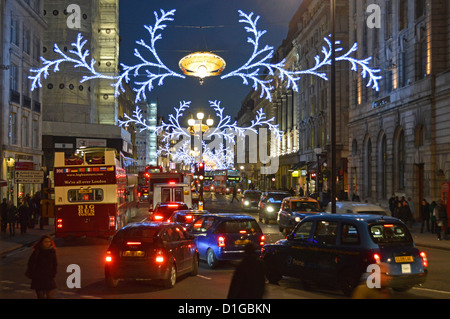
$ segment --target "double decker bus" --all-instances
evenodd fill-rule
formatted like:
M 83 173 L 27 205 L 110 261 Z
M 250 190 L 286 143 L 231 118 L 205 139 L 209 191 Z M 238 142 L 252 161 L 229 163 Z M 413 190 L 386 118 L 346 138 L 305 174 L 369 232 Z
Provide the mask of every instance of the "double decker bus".
M 137 196 L 138 178 L 134 160 L 126 157 L 111 148 L 87 148 L 78 150 L 75 155 L 67 158 L 64 152 L 55 152 L 54 179 L 55 207 L 55 237 L 109 237 L 114 235 L 117 230 L 127 224 L 129 220 L 137 214 Z
M 214 171 L 214 175 L 213 188 L 216 193 L 227 194 L 231 194 L 234 186 L 238 187 L 238 192 L 240 192 L 239 183 L 240 185 L 240 172 L 237 170 L 233 170 L 229 169 L 227 170 L 218 170 Z

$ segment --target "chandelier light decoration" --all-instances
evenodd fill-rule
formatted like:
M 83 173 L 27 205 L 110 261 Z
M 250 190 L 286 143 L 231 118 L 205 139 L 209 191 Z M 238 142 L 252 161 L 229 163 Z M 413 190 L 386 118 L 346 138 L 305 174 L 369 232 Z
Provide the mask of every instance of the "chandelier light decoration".
M 184 74 L 177 73 L 164 64 L 159 56 L 155 47 L 156 42 L 162 38 L 161 32 L 167 27 L 166 23 L 173 20 L 176 9 L 166 12 L 161 9 L 159 14 L 154 12 L 156 23 L 152 26 L 144 26 L 150 34 L 150 44 L 141 39 L 135 43 L 150 53 L 151 59 L 146 58 L 137 48 L 133 54 L 140 60 L 137 64 L 130 66 L 122 64 L 123 73 L 116 76 L 101 74 L 95 69 L 96 63 L 95 59 L 88 60 L 90 52 L 84 48 L 87 42 L 79 33 L 76 42 L 71 45 L 75 48 L 66 54 L 55 43 L 53 51 L 61 57 L 52 61 L 41 57 L 43 67 L 36 69 L 31 69 L 32 90 L 42 86 L 41 78 L 47 79 L 51 71 L 58 72 L 61 63 L 72 63 L 75 68 L 84 69 L 86 75 L 82 77 L 80 83 L 95 79 L 107 79 L 112 81 L 116 97 L 124 90 L 123 83 L 130 83 L 133 77 L 136 94 L 136 102 L 146 99 L 146 92 L 152 92 L 155 81 L 158 86 L 162 86 L 165 79 L 171 77 L 183 79 L 187 76 L 199 76 L 201 83 L 206 76 L 219 76 L 226 66 L 225 61 L 218 56 L 208 52 L 196 52 L 181 59 L 179 65 Z M 327 45 L 322 47 L 323 57 L 315 56 L 315 66 L 306 70 L 285 70 L 285 59 L 277 63 L 271 63 L 274 53 L 274 47 L 266 45 L 260 48 L 260 39 L 267 32 L 258 30 L 257 25 L 260 16 L 253 17 L 253 13 L 247 14 L 239 9 L 240 23 L 245 24 L 245 31 L 253 35 L 246 40 L 253 46 L 252 54 L 245 64 L 235 70 L 221 76 L 221 79 L 240 77 L 245 85 L 249 85 L 249 81 L 253 82 L 252 87 L 256 90 L 261 89 L 261 96 L 271 101 L 271 95 L 273 78 L 277 77 L 282 81 L 286 81 L 287 88 L 298 91 L 298 81 L 301 75 L 308 74 L 328 80 L 326 74 L 320 71 L 321 68 L 331 64 L 331 55 L 333 48 L 336 53 L 336 61 L 348 61 L 352 66 L 351 70 L 356 72 L 360 68 L 363 79 L 368 78 L 367 87 L 371 87 L 375 90 L 379 91 L 380 69 L 375 69 L 368 67 L 372 57 L 360 60 L 349 56 L 358 50 L 358 46 L 356 42 L 349 51 L 341 55 L 343 48 L 339 47 L 341 41 L 336 41 L 334 46 L 328 38 L 323 38 Z M 262 72 L 267 72 L 271 77 L 262 78 Z M 136 79 L 142 76 L 146 78 L 142 81 Z
M 221 101 L 209 101 L 210 107 L 215 113 L 218 123 L 216 127 L 210 127 L 202 133 L 201 143 L 203 159 L 207 163 L 213 163 L 208 166 L 218 169 L 231 168 L 234 164 L 234 148 L 238 138 L 244 139 L 249 134 L 258 135 L 260 129 L 264 128 L 268 130 L 275 141 L 281 140 L 282 133 L 279 129 L 279 125 L 274 125 L 275 118 L 267 119 L 265 114 L 261 109 L 257 111 L 256 117 L 247 128 L 238 126 L 236 121 L 233 122 L 229 115 L 224 115 L 224 108 L 220 106 Z M 198 161 L 195 154 L 192 153 L 191 142 L 192 133 L 189 128 L 183 126 L 181 122 L 184 118 L 184 114 L 190 107 L 191 101 L 181 101 L 178 107 L 174 108 L 176 114 L 170 114 L 167 123 L 163 121 L 160 126 L 153 128 L 147 124 L 145 118 L 143 118 L 141 109 L 137 106 L 131 117 L 124 113 L 125 120 L 119 122 L 119 126 L 126 127 L 131 124 L 135 124 L 140 127 L 140 131 L 147 130 L 161 137 L 161 145 L 158 150 L 158 156 L 162 155 L 170 157 L 173 162 L 190 165 Z M 173 146 L 172 141 L 177 141 L 177 147 Z M 208 144 L 205 142 L 213 140 Z

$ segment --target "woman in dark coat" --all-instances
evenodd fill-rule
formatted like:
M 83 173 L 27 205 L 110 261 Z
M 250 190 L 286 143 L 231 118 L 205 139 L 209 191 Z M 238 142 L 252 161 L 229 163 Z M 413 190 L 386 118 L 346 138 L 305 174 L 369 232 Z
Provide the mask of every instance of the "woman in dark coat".
M 57 270 L 57 264 L 56 251 L 54 242 L 50 236 L 45 235 L 33 246 L 34 250 L 28 261 L 28 266 L 27 275 L 32 279 L 31 286 L 36 292 L 38 299 L 52 299 L 54 296 L 54 291 L 56 287 L 55 277 Z

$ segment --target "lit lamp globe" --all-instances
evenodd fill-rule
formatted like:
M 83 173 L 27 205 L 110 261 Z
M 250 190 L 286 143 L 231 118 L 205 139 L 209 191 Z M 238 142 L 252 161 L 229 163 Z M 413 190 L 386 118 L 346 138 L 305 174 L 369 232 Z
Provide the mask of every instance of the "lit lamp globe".
M 214 76 L 220 75 L 225 68 L 226 64 L 225 60 L 219 56 L 214 54 L 210 52 L 194 52 L 182 58 L 179 62 L 179 66 L 185 75 L 198 77 L 200 80 L 200 84 L 203 84 L 204 78 Z

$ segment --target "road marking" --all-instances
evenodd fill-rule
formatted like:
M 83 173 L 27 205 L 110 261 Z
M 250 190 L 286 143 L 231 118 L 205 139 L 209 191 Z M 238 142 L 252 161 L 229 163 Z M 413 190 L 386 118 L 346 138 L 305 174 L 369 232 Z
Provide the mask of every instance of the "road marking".
M 450 296 L 450 292 L 448 291 L 446 291 L 431 289 L 419 287 L 413 287 L 413 289 L 417 290 L 421 290 L 431 292 L 441 293 L 444 294 L 449 294 Z
M 212 280 L 212 278 L 200 275 L 198 275 L 196 276 L 207 280 Z

